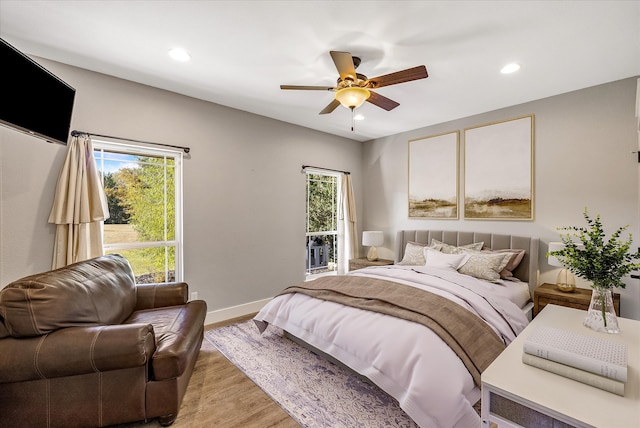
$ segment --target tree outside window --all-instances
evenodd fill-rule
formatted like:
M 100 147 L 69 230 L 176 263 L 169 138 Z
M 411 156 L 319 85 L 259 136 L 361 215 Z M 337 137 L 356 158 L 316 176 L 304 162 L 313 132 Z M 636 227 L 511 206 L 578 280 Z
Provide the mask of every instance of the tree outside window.
M 104 243 L 105 253 L 119 253 L 128 259 L 131 264 L 138 283 L 148 283 L 181 280 L 182 276 L 180 259 L 181 247 L 177 225 L 180 220 L 180 189 L 179 183 L 181 159 L 181 153 L 167 153 L 135 147 L 116 146 L 94 142 L 96 162 L 101 173 L 110 211 L 110 217 L 104 224 Z

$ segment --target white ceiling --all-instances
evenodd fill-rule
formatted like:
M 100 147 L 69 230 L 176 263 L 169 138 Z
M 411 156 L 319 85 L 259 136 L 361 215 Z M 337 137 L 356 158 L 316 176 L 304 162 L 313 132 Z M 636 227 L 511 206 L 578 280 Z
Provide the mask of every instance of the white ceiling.
M 640 75 L 640 1 L 230 1 L 46 1 L 0 0 L 0 37 L 29 54 L 81 67 L 344 137 L 364 141 L 620 79 Z M 355 111 L 365 116 L 351 133 L 351 111 L 340 107 L 327 116 L 317 114 L 333 99 L 330 91 L 281 91 L 279 84 L 334 86 L 338 74 L 328 52 L 332 50 L 346 51 L 363 58 L 358 72 L 373 77 L 423 64 L 427 67 L 429 78 L 378 89 L 378 93 L 399 102 L 400 106 L 389 112 L 367 103 Z M 193 57 L 189 63 L 176 63 L 167 56 L 169 47 L 185 47 Z M 501 66 L 513 60 L 522 64 L 522 69 L 513 75 L 500 75 Z

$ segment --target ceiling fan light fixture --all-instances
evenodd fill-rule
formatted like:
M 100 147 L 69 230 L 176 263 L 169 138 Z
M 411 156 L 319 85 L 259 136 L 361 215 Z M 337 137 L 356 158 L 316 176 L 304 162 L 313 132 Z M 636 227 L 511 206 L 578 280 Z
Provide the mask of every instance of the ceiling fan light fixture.
M 370 91 L 365 88 L 355 87 L 349 87 L 338 90 L 335 94 L 335 99 L 339 101 L 341 105 L 346 108 L 353 109 L 360 107 L 370 96 Z

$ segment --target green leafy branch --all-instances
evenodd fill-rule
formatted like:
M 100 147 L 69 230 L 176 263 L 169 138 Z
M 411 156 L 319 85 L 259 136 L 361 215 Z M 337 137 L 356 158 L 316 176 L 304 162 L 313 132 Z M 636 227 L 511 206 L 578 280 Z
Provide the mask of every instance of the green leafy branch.
M 584 216 L 588 227 L 579 227 L 573 226 L 557 228 L 565 233 L 560 235 L 565 248 L 548 253 L 562 262 L 566 268 L 576 275 L 592 282 L 594 287 L 608 289 L 617 287 L 625 288 L 626 284 L 620 279 L 633 271 L 640 269 L 640 263 L 633 261 L 640 258 L 640 251 L 630 252 L 632 237 L 630 233 L 627 240 L 621 240 L 621 235 L 629 226 L 620 227 L 606 240 L 599 214 L 593 219 L 589 217 L 588 211 L 585 207 Z M 576 241 L 582 242 L 580 246 Z

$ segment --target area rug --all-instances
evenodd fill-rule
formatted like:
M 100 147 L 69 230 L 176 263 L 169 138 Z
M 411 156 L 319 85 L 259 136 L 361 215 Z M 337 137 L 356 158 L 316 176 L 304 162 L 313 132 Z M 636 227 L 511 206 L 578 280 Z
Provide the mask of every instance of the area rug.
M 332 363 L 283 336 L 282 330 L 270 325 L 262 336 L 251 319 L 245 322 L 207 331 L 204 336 L 213 345 L 303 427 L 407 427 L 416 428 L 417 426 L 398 405 L 397 401 L 376 386 L 348 370 Z

